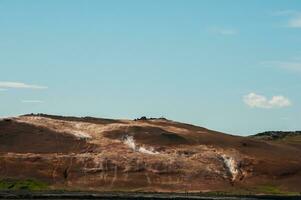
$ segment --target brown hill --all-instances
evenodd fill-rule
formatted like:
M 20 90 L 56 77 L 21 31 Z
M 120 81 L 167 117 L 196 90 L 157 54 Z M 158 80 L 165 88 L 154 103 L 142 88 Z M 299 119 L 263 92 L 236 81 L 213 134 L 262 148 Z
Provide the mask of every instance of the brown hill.
M 266 131 L 268 132 L 259 133 L 255 135 L 250 136 L 250 137 L 265 141 L 273 142 L 274 143 L 285 144 L 289 145 L 294 146 L 301 149 L 301 131 Z
M 158 192 L 211 191 L 231 191 L 271 192 L 261 188 L 273 188 L 273 191 L 289 191 L 296 192 L 301 191 L 301 151 L 300 146 L 259 140 L 255 138 L 233 136 L 191 125 L 162 119 L 120 120 L 103 119 L 87 117 L 82 118 L 55 116 L 39 114 L 40 115 L 26 115 L 14 118 L 0 120 L 0 174 L 1 178 L 26 179 L 35 179 L 49 184 L 52 189 L 62 189 L 110 191 L 154 191 Z

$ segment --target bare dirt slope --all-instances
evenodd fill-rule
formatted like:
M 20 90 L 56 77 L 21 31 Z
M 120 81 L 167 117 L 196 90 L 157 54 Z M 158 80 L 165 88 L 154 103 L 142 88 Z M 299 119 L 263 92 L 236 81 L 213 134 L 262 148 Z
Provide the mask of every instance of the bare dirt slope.
M 282 191 L 301 191 L 301 149 L 297 146 L 258 140 L 253 138 L 233 136 L 191 125 L 162 119 L 134 120 L 117 120 L 93 118 L 89 117 L 82 118 L 55 116 L 39 114 L 40 115 L 26 115 L 14 118 L 0 120 L 0 177 L 5 178 L 25 179 L 32 178 L 46 182 L 53 188 L 108 191 L 155 191 L 159 192 L 214 191 L 249 190 L 263 186 L 272 186 Z

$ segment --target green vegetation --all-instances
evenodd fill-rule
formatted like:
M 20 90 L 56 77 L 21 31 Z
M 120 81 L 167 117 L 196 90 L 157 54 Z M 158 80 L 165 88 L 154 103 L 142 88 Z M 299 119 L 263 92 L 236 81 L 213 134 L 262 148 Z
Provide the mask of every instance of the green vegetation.
M 268 184 L 264 185 L 261 185 L 256 187 L 255 190 L 258 193 L 268 194 L 277 195 L 298 195 L 298 193 L 297 192 L 293 192 L 287 191 L 282 189 L 277 186 Z
M 259 133 L 255 135 L 249 136 L 251 137 L 260 139 L 265 140 L 270 140 L 274 141 L 281 140 L 285 140 L 289 138 L 289 139 L 293 138 L 293 139 L 295 138 L 300 141 L 301 133 L 301 131 L 266 131 L 268 132 Z
M 259 186 L 256 188 L 258 192 L 269 194 L 280 194 L 284 192 L 277 187 L 272 185 L 262 185 L 260 186 Z
M 236 188 L 232 190 L 224 191 L 215 191 L 195 193 L 188 193 L 191 195 L 199 195 L 201 194 L 207 196 L 225 196 L 238 195 L 238 196 L 262 194 L 271 195 L 299 195 L 299 193 L 286 191 L 282 189 L 277 186 L 270 184 L 260 185 L 255 187 L 245 188 Z M 46 183 L 39 181 L 31 179 L 20 180 L 18 179 L 2 179 L 0 182 L 0 190 L 15 190 L 38 191 L 44 191 L 48 190 L 54 192 L 58 194 L 61 193 L 65 193 L 66 191 L 71 192 L 84 192 L 79 189 L 67 190 L 69 189 L 54 190 L 50 189 Z M 122 192 L 129 193 L 144 193 L 144 188 L 138 188 L 135 190 L 125 190 L 124 188 L 120 189 L 116 189 L 112 190 L 105 190 L 101 192 L 122 193 Z M 99 192 L 98 190 L 93 192 Z
M 250 187 L 238 187 L 225 191 L 212 191 L 203 193 L 201 194 L 212 196 L 229 196 L 233 195 L 235 196 L 254 195 L 262 194 L 267 195 L 282 195 L 286 196 L 295 195 L 299 195 L 299 193 L 297 192 L 288 191 L 283 189 L 278 186 L 271 184 L 264 184 L 262 185 Z
M 47 188 L 47 184 L 36 180 L 27 179 L 27 180 L 6 179 L 5 179 L 1 179 L 3 180 L 0 180 L 0 190 L 46 190 Z

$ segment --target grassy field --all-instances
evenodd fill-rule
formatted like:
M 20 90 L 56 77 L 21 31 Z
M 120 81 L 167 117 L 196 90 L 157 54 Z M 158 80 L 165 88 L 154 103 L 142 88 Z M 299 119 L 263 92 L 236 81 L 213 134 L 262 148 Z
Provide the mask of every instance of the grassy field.
M 23 180 L 9 179 L 3 179 L 1 180 L 0 181 L 0 190 L 47 190 L 48 188 L 47 184 L 46 184 L 42 182 L 30 179 Z
M 43 192 L 49 191 L 47 192 L 64 193 L 80 193 L 86 191 L 77 190 L 73 190 L 63 189 L 59 190 L 57 189 L 53 190 L 49 185 L 43 182 L 32 179 L 19 180 L 15 179 L 2 179 L 0 182 L 0 190 L 9 191 L 39 191 Z M 278 187 L 274 185 L 268 184 L 260 185 L 255 187 L 245 188 L 236 188 L 232 190 L 226 191 L 220 191 L 202 192 L 198 193 L 199 195 L 212 196 L 217 196 L 238 195 L 254 195 L 258 194 L 273 195 L 283 195 L 288 196 L 295 195 L 299 195 L 299 193 L 293 192 L 285 191 Z M 131 194 L 133 193 L 135 194 L 144 193 L 143 190 L 139 191 L 129 191 L 119 190 L 117 191 L 105 191 L 113 194 L 123 192 Z M 89 191 L 92 192 L 100 192 L 98 191 Z M 192 195 L 195 193 L 191 193 Z

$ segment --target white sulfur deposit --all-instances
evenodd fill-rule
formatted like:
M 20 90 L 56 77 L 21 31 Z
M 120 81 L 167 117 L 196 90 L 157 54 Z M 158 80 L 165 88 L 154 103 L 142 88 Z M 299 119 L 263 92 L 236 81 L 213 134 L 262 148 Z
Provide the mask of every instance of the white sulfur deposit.
M 124 141 L 125 144 L 129 146 L 129 147 L 135 151 L 136 151 L 136 146 L 133 136 L 125 136 Z
M 239 172 L 238 167 L 237 169 L 237 164 L 234 158 L 231 157 L 224 154 L 221 155 L 221 156 L 224 162 L 224 163 L 232 177 L 232 181 L 235 180 Z
M 148 149 L 147 149 L 144 147 L 140 147 L 138 150 L 139 152 L 147 154 L 156 155 L 154 154 L 159 154 L 159 152 L 154 151 L 154 149 L 152 147 Z
M 160 153 L 155 151 L 154 150 L 152 147 L 148 148 L 148 149 L 142 146 L 143 147 L 138 147 L 135 143 L 135 141 L 133 137 L 134 136 L 125 136 L 124 141 L 123 139 L 124 144 L 125 144 L 130 148 L 135 151 L 146 154 L 155 155 Z

